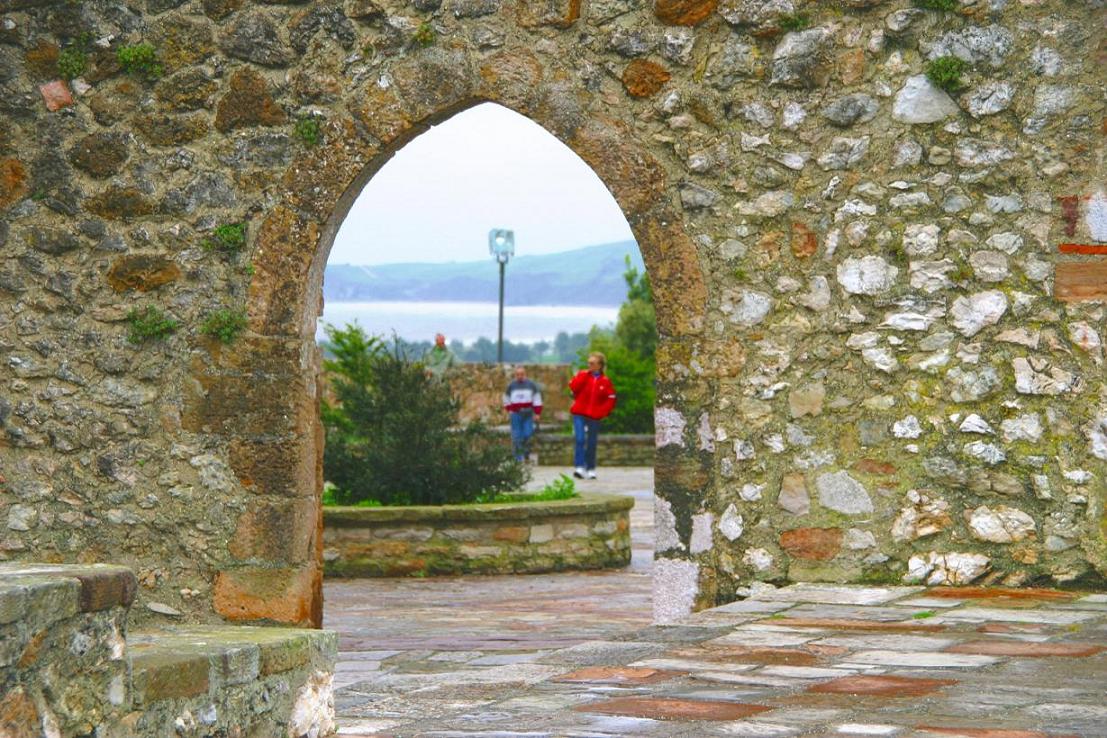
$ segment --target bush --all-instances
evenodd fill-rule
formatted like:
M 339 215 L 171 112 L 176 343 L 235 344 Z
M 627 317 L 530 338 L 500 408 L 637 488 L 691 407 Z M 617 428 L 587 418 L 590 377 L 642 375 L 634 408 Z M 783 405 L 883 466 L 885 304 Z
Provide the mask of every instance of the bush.
M 379 339 L 369 336 L 356 324 L 339 329 L 329 325 L 326 330 L 333 358 L 325 361 L 335 402 L 324 402 L 323 416 L 326 432 L 324 470 L 326 479 L 335 485 L 333 499 L 340 504 L 361 504 L 370 499 L 386 505 L 434 505 L 467 503 L 522 487 L 529 478 L 525 467 L 513 460 L 511 451 L 500 436 L 479 423 L 459 428 L 460 403 L 445 384 L 428 376 L 421 363 L 409 361 L 398 344 L 388 351 Z

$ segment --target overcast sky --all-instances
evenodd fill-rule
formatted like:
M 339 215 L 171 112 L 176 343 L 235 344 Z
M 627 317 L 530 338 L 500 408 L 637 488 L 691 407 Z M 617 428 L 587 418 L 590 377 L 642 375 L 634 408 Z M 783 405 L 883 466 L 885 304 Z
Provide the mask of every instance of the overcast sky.
M 593 171 L 565 145 L 532 121 L 499 105 L 483 104 L 460 113 L 418 137 L 401 149 L 367 184 L 341 226 L 329 259 L 329 263 L 376 264 L 395 262 L 473 261 L 488 257 L 487 233 L 493 227 L 514 229 L 517 255 L 548 253 L 634 237 L 617 203 Z

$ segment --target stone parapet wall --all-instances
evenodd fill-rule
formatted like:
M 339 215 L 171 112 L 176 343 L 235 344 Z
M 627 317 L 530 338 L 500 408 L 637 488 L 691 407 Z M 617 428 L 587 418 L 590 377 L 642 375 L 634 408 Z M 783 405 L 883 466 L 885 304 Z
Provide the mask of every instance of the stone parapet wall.
M 151 738 L 244 735 L 272 737 L 327 736 L 335 730 L 332 679 L 337 649 L 337 635 L 328 631 L 240 626 L 164 626 L 129 632 L 128 617 L 138 584 L 133 573 L 122 566 L 9 564 L 0 566 L 0 733 L 5 738 L 77 738 L 94 735 L 100 738 Z M 165 612 L 163 620 L 178 617 Z
M 490 425 L 498 425 L 506 422 L 506 414 L 503 410 L 502 400 L 503 392 L 513 378 L 513 365 L 475 364 L 463 364 L 451 370 L 447 376 L 451 390 L 462 402 L 461 418 L 465 423 L 477 420 Z M 527 376 L 538 384 L 542 392 L 544 404 L 542 418 L 545 423 L 564 423 L 569 421 L 572 398 L 567 387 L 573 369 L 567 364 L 526 364 Z
M 597 460 L 600 466 L 653 466 L 655 458 L 655 436 L 651 434 L 605 434 L 601 432 L 598 444 Z M 537 455 L 537 463 L 542 466 L 573 466 L 574 446 L 574 439 L 572 435 L 553 433 L 538 433 L 532 440 L 532 452 Z
M 633 498 L 590 494 L 578 499 L 531 503 L 385 508 L 327 507 L 324 511 L 324 558 L 327 577 L 417 576 L 455 574 L 506 574 L 623 567 L 630 562 L 629 512 Z

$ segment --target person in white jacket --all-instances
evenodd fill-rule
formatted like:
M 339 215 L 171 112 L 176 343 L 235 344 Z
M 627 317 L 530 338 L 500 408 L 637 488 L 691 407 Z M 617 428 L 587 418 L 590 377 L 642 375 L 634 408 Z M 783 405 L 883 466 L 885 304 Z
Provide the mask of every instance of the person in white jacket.
M 520 365 L 514 368 L 514 378 L 507 387 L 503 396 L 503 405 L 510 417 L 513 452 L 517 461 L 525 461 L 529 455 L 530 441 L 536 430 L 542 410 L 542 397 L 538 385 L 527 377 L 525 368 Z

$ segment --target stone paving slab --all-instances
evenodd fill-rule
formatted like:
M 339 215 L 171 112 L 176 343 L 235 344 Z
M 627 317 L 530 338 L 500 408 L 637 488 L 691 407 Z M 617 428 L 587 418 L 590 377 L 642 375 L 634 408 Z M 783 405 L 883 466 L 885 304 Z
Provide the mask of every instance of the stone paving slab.
M 614 638 L 586 641 L 515 664 L 451 662 L 452 672 L 394 674 L 338 691 L 341 736 L 455 736 L 459 738 L 587 736 L 891 736 L 898 738 L 1107 738 L 1107 611 L 1074 608 L 1073 604 L 1102 605 L 1100 593 L 1031 592 L 981 588 L 958 598 L 955 592 L 917 588 L 796 585 L 776 590 L 757 590 L 751 598 L 695 615 L 677 626 L 650 626 Z

